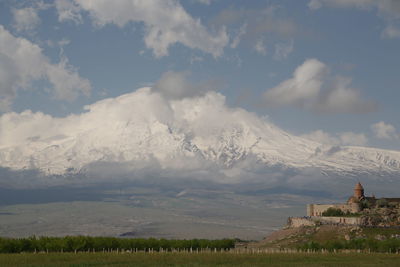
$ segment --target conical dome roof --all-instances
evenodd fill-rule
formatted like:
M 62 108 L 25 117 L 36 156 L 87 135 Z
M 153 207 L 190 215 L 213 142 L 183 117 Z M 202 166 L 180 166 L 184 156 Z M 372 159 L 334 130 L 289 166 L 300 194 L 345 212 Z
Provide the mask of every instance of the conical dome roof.
M 364 189 L 360 182 L 358 182 L 355 187 L 354 189 L 363 190 Z

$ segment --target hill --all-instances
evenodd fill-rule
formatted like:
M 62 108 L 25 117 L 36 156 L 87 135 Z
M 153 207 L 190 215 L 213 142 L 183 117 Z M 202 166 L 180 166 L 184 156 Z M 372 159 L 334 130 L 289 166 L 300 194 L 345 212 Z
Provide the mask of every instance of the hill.
M 253 242 L 245 245 L 249 248 L 311 248 L 315 249 L 322 248 L 330 248 L 336 246 L 339 248 L 346 248 L 346 245 L 353 246 L 353 249 L 357 249 L 358 244 L 362 250 L 363 243 L 369 242 L 369 244 L 378 247 L 380 243 L 396 240 L 394 246 L 400 248 L 400 228 L 380 228 L 366 227 L 344 226 L 322 225 L 320 226 L 313 226 L 293 228 L 286 228 L 273 233 L 260 242 Z

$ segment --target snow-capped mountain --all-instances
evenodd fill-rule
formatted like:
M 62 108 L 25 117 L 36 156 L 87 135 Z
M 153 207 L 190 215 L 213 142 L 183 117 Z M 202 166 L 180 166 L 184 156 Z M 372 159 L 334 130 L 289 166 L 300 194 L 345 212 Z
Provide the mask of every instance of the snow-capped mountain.
M 7 113 L 0 117 L 0 166 L 16 170 L 27 169 L 38 169 L 47 174 L 62 174 L 84 172 L 86 166 L 98 162 L 107 162 L 126 163 L 133 169 L 155 164 L 164 169 L 185 170 L 193 170 L 205 168 L 211 163 L 224 170 L 232 168 L 240 168 L 242 163 L 252 161 L 265 166 L 280 166 L 286 168 L 302 168 L 315 167 L 323 171 L 348 172 L 400 172 L 400 152 L 361 147 L 340 146 L 329 146 L 292 135 L 278 128 L 268 121 L 242 109 L 226 107 L 224 96 L 214 92 L 208 92 L 205 96 L 171 101 L 166 100 L 159 93 L 155 93 L 149 88 L 143 88 L 131 93 L 115 98 L 106 99 L 86 107 L 85 113 L 61 118 L 55 118 L 44 114 L 27 111 L 20 113 Z

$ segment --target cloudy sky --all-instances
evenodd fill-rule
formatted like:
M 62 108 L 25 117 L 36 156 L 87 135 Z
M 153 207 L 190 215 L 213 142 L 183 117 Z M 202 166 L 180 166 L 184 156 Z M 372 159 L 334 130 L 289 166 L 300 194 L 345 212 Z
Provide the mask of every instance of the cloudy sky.
M 84 112 L 84 107 L 100 100 L 132 92 L 142 87 L 151 86 L 171 100 L 198 96 L 207 91 L 217 91 L 224 95 L 229 106 L 244 108 L 268 119 L 286 131 L 328 144 L 362 145 L 400 150 L 400 128 L 400 2 L 396 0 L 256 0 L 252 1 L 204 0 L 54 0 L 1 0 L 0 5 L 0 116 L 26 111 L 41 112 L 52 117 L 63 117 Z

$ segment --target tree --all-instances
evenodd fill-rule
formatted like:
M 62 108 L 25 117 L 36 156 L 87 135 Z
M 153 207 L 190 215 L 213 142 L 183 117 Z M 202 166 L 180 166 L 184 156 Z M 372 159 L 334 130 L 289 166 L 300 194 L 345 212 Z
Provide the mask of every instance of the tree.
M 361 201 L 360 204 L 361 210 L 368 208 L 372 207 L 371 206 L 371 203 L 367 200 L 365 199 Z
M 322 216 L 330 216 L 328 217 L 335 216 L 342 216 L 346 214 L 340 209 L 338 209 L 331 207 L 326 210 L 327 211 L 322 212 Z

